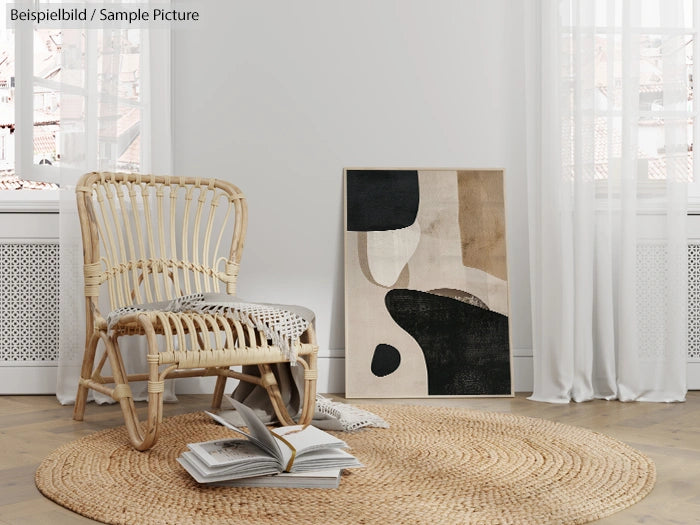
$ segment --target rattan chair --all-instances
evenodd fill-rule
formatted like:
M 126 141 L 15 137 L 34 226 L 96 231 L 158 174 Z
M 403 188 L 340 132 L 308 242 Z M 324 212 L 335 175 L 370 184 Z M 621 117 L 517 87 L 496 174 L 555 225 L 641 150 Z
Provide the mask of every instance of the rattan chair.
M 216 292 L 234 295 L 247 222 L 246 198 L 235 185 L 220 180 L 117 173 L 94 173 L 83 175 L 76 188 L 78 210 L 83 240 L 86 318 L 86 344 L 74 413 L 74 420 L 83 420 L 89 388 L 104 393 L 120 403 L 131 443 L 138 450 L 147 450 L 157 441 L 161 419 L 165 378 L 217 376 L 211 407 L 220 408 L 227 378 L 231 377 L 258 385 L 266 390 L 279 421 L 284 425 L 296 423 L 286 409 L 270 364 L 288 362 L 282 350 L 270 342 L 262 332 L 223 315 L 149 310 L 127 313 L 110 327 L 98 304 L 108 296 L 110 311 L 129 306 L 161 302 L 196 293 Z M 317 371 L 316 365 L 317 345 L 312 322 L 293 348 L 304 371 L 304 389 L 299 424 L 308 424 L 312 418 L 315 402 Z M 147 373 L 127 374 L 118 341 L 126 337 L 143 337 L 147 343 Z M 147 421 L 139 422 L 129 382 L 147 380 L 148 402 Z M 257 365 L 260 376 L 230 369 L 238 365 Z M 111 368 L 111 375 L 102 375 L 107 359 Z

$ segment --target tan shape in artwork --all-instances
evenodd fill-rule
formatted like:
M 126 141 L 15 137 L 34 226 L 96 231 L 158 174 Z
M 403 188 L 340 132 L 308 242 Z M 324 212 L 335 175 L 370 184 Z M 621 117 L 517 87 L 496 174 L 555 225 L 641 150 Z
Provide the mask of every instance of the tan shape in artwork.
M 464 266 L 463 261 L 459 214 L 460 203 L 457 171 L 431 170 L 420 170 L 419 175 L 420 203 L 416 221 L 422 228 L 419 244 L 409 263 L 410 277 L 409 288 L 420 291 L 426 291 L 448 288 L 465 291 L 481 299 L 489 309 L 508 316 L 508 298 L 507 281 L 478 268 Z M 502 172 L 494 172 L 494 178 L 498 175 L 502 176 Z
M 356 233 L 356 237 L 358 264 L 360 269 L 366 280 L 375 285 L 380 286 L 374 279 L 370 270 L 367 252 L 367 232 L 361 231 Z
M 401 229 L 382 231 L 367 231 L 367 257 L 369 270 L 373 280 L 383 287 L 394 287 L 398 279 L 417 247 L 420 239 L 420 227 L 415 221 L 411 226 Z
M 453 299 L 484 309 L 489 310 L 488 306 L 480 299 L 472 294 L 461 290 L 445 288 L 427 291 L 432 294 Z
M 409 267 L 407 263 L 402 270 L 396 282 L 392 288 L 407 288 L 410 280 Z
M 457 171 L 459 203 L 459 225 L 461 236 L 462 260 L 464 266 L 480 269 L 503 280 L 507 279 L 505 224 L 505 210 L 502 172 L 486 171 Z

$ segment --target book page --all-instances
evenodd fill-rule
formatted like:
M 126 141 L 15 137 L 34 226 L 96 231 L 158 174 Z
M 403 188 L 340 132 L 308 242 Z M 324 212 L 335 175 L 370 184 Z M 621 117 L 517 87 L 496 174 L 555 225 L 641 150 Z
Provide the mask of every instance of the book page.
M 217 415 L 207 411 L 205 413 L 224 426 L 241 434 L 247 437 L 264 451 L 281 462 L 281 453 L 278 445 L 265 426 L 250 409 L 234 400 L 234 403 L 243 406 L 248 411 L 244 416 L 244 411 L 240 411 L 242 417 L 247 426 L 249 433 L 243 431 Z
M 297 457 L 312 450 L 331 448 L 347 448 L 347 444 L 342 440 L 324 431 L 312 426 L 303 427 L 299 425 L 276 428 L 272 429 L 271 432 L 283 438 L 291 444 L 296 451 Z
M 277 442 L 268 429 L 256 415 L 253 410 L 236 400 L 232 400 L 232 404 L 244 420 L 249 431 L 259 442 L 263 443 L 264 448 L 272 454 L 280 461 L 280 465 L 284 468 L 285 463 L 282 462 L 282 457 L 281 450 Z
M 267 453 L 250 440 L 236 439 L 225 439 L 206 442 L 188 444 L 189 448 L 195 452 L 208 466 L 215 466 L 232 465 L 238 463 L 242 463 L 269 457 Z
M 343 469 L 347 468 L 362 467 L 362 463 L 352 455 L 342 449 L 336 448 L 328 448 L 309 451 L 301 456 L 295 458 L 288 472 L 306 472 L 326 469 L 331 468 L 338 468 Z

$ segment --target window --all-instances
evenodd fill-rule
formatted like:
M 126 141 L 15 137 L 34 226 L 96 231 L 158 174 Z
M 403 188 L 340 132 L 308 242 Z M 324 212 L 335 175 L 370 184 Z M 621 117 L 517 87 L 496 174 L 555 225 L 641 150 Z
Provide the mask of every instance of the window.
M 590 135 L 585 144 L 593 153 L 592 177 L 599 180 L 613 179 L 620 170 L 622 155 L 624 118 L 632 118 L 636 124 L 630 142 L 637 150 L 637 179 L 640 187 L 666 180 L 670 169 L 690 182 L 690 191 L 700 193 L 700 184 L 693 169 L 695 127 L 697 123 L 697 108 L 694 102 L 694 83 L 699 71 L 694 59 L 697 51 L 698 0 L 685 0 L 671 3 L 660 0 L 637 0 L 628 4 L 627 18 L 623 21 L 623 1 L 596 0 L 586 5 L 585 14 L 562 10 L 564 69 L 561 73 L 570 80 L 571 114 L 576 118 L 587 119 Z M 573 135 L 568 136 L 575 128 L 573 124 L 564 131 L 563 154 L 574 166 Z M 595 79 L 590 83 L 582 85 L 577 76 Z M 623 40 L 623 24 L 627 36 Z
M 6 14 L 3 8 L 0 18 L 0 189 L 41 188 L 55 188 L 58 181 L 58 167 L 80 163 L 92 169 L 101 169 L 100 159 L 116 160 L 117 170 L 138 171 L 140 162 L 141 109 L 140 104 L 140 31 L 128 29 L 119 30 L 37 29 L 28 24 L 18 24 L 16 29 L 6 29 Z M 97 137 L 96 146 L 85 137 Z
M 0 189 L 53 189 L 57 186 L 50 181 L 57 178 L 49 170 L 37 168 L 52 166 L 58 159 L 59 102 L 58 91 L 38 81 L 53 81 L 56 88 L 60 80 L 61 59 L 60 30 L 34 30 L 29 27 L 16 31 L 6 28 L 3 11 L 0 30 L 0 151 Z

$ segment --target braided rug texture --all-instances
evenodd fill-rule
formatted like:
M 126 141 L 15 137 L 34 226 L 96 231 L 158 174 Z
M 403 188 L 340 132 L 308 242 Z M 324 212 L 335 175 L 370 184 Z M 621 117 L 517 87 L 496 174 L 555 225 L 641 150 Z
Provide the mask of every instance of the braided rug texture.
M 123 427 L 101 431 L 59 447 L 40 464 L 35 477 L 37 487 L 47 497 L 70 510 L 104 523 L 137 525 L 174 524 L 279 524 L 288 523 L 323 524 L 577 524 L 590 522 L 630 506 L 649 493 L 655 482 L 655 466 L 649 458 L 615 439 L 588 430 L 534 418 L 456 408 L 388 405 L 361 405 L 389 422 L 391 429 L 367 428 L 351 433 L 338 433 L 351 447 L 351 451 L 367 466 L 344 471 L 339 489 L 207 488 L 196 484 L 175 460 L 189 443 L 234 435 L 200 412 L 165 419 L 159 442 L 148 452 L 133 451 Z

